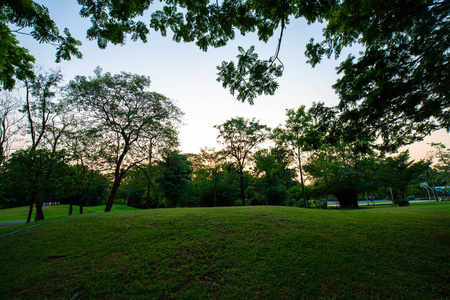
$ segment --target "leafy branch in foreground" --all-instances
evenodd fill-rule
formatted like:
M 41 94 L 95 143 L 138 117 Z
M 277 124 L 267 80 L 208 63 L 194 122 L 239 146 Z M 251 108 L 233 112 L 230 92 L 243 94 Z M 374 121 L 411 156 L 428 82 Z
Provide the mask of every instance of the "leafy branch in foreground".
M 254 104 L 254 99 L 260 94 L 273 95 L 278 87 L 278 83 L 274 80 L 281 76 L 283 71 L 283 66 L 270 61 L 258 60 L 258 54 L 254 53 L 254 45 L 249 50 L 245 51 L 242 47 L 239 47 L 238 63 L 236 67 L 234 62 L 222 62 L 222 65 L 217 67 L 219 76 L 217 80 L 222 82 L 223 87 L 229 88 L 231 94 L 234 95 L 236 91 L 238 92 L 237 99 L 242 102 L 248 101 L 250 104 Z
M 97 40 L 102 48 L 105 42 L 122 43 L 126 33 L 132 34 L 132 39 L 140 38 L 145 42 L 147 33 L 151 28 L 165 36 L 169 30 L 173 32 L 173 39 L 178 42 L 195 42 L 201 50 L 205 51 L 210 47 L 222 47 L 235 37 L 236 30 L 242 35 L 255 32 L 260 40 L 266 42 L 280 29 L 280 36 L 276 53 L 270 60 L 260 60 L 252 47 L 247 50 L 239 47 L 238 62 L 223 62 L 218 68 L 218 79 L 239 101 L 252 103 L 259 94 L 273 95 L 278 87 L 277 78 L 282 75 L 283 64 L 277 59 L 283 33 L 292 19 L 305 18 L 309 23 L 328 21 L 323 33 L 324 41 L 317 43 L 312 40 L 306 47 L 308 62 L 314 67 L 325 57 L 339 57 L 343 49 L 355 44 L 360 44 L 365 48 L 358 58 L 351 56 L 341 64 L 338 72 L 343 75 L 334 86 L 341 99 L 340 106 L 342 122 L 350 122 L 352 128 L 364 130 L 363 134 L 381 138 L 385 149 L 392 150 L 420 139 L 436 129 L 443 128 L 449 130 L 450 108 L 448 97 L 450 77 L 449 37 L 450 31 L 450 3 L 442 0 L 393 0 L 388 2 L 352 0 L 339 1 L 329 0 L 300 2 L 291 0 L 263 1 L 185 1 L 181 0 L 165 1 L 162 9 L 152 13 L 149 27 L 140 27 L 132 20 L 150 8 L 151 1 L 144 1 L 138 5 L 121 6 L 118 1 L 106 1 L 94 4 L 90 1 L 78 1 L 83 7 L 82 16 L 90 16 L 93 24 L 89 32 L 90 37 Z
M 450 107 L 449 97 L 450 67 L 450 39 L 450 5 L 449 1 L 433 0 L 417 1 L 413 0 L 403 1 L 396 0 L 388 2 L 347 0 L 334 7 L 327 18 L 328 24 L 324 31 L 324 41 L 315 44 L 313 40 L 308 44 L 306 53 L 312 66 L 320 62 L 323 56 L 330 57 L 333 53 L 338 57 L 343 48 L 358 43 L 366 48 L 359 58 L 351 55 L 339 66 L 338 73 L 343 75 L 334 86 L 340 97 L 339 109 L 342 113 L 341 119 L 345 122 L 353 123 L 354 131 L 348 134 L 360 133 L 381 138 L 383 149 L 394 150 L 400 146 L 409 144 L 421 139 L 432 131 L 442 128 L 450 130 Z
M 165 36 L 171 31 L 175 42 L 195 42 L 201 50 L 206 51 L 211 47 L 222 47 L 235 38 L 237 32 L 241 34 L 256 33 L 260 41 L 268 42 L 279 29 L 280 35 L 275 55 L 267 60 L 260 60 L 252 47 L 247 50 L 239 47 L 238 62 L 223 62 L 219 69 L 218 80 L 242 101 L 252 103 L 259 94 L 272 95 L 278 87 L 277 78 L 282 75 L 283 65 L 278 58 L 283 32 L 287 29 L 291 19 L 305 18 L 309 23 L 327 21 L 323 33 L 323 41 L 316 43 L 312 40 L 306 47 L 306 54 L 312 67 L 321 62 L 324 57 L 339 57 L 343 49 L 355 44 L 363 46 L 364 50 L 359 57 L 351 56 L 340 65 L 338 72 L 342 76 L 334 86 L 340 97 L 341 123 L 349 122 L 354 131 L 347 132 L 350 137 L 355 133 L 380 138 L 385 149 L 392 150 L 420 139 L 431 132 L 440 128 L 450 130 L 450 104 L 449 100 L 450 64 L 450 2 L 443 0 L 391 0 L 387 3 L 374 0 L 325 0 L 309 1 L 283 0 L 265 1 L 243 0 L 206 1 L 162 0 L 162 7 L 151 12 L 149 25 L 141 21 L 142 16 L 151 9 L 152 0 L 77 0 L 81 7 L 80 16 L 90 18 L 92 25 L 87 32 L 88 39 L 97 41 L 100 48 L 105 48 L 109 42 L 116 45 L 125 43 L 127 35 L 131 35 L 131 40 L 146 42 L 151 29 Z M 31 0 L 14 1 L 7 0 L 0 3 L 0 66 L 0 82 L 6 90 L 14 87 L 16 77 L 20 80 L 34 75 L 31 70 L 34 59 L 25 48 L 19 47 L 15 35 L 20 33 L 22 27 L 32 27 L 31 36 L 42 43 L 54 43 L 58 44 L 57 59 L 68 59 L 72 56 L 81 57 L 77 49 L 79 43 L 65 29 L 66 37 L 61 36 L 47 9 Z M 9 24 L 18 26 L 17 30 L 10 30 Z
M 63 60 L 70 60 L 72 56 L 82 59 L 82 55 L 78 48 L 82 43 L 71 35 L 69 29 L 64 29 L 64 37 L 60 32 L 54 21 L 50 17 L 49 11 L 46 7 L 31 0 L 3 0 L 0 4 L 0 83 L 3 89 L 10 90 L 14 88 L 16 79 L 20 80 L 31 79 L 35 77 L 33 70 L 33 64 L 35 60 L 26 48 L 19 46 L 19 42 L 16 37 L 17 34 L 23 34 L 28 35 L 40 43 L 53 44 L 56 48 L 56 62 Z M 31 32 L 23 32 L 27 28 L 31 28 Z

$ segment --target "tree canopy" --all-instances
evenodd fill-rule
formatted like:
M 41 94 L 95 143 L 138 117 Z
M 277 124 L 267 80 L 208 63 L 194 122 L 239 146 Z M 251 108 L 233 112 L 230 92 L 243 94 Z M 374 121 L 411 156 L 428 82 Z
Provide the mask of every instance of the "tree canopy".
M 324 32 L 325 40 L 318 44 L 309 43 L 307 53 L 313 66 L 324 56 L 339 55 L 343 47 L 357 43 L 363 45 L 365 49 L 359 57 L 351 55 L 338 67 L 338 73 L 342 75 L 334 87 L 340 98 L 339 108 L 342 113 L 341 119 L 351 124 L 348 135 L 353 135 L 357 132 L 367 136 L 377 136 L 381 138 L 383 148 L 391 150 L 401 145 L 405 145 L 421 139 L 434 130 L 443 128 L 449 131 L 450 104 L 449 99 L 450 83 L 450 5 L 449 1 L 433 0 L 398 0 L 387 3 L 378 1 L 351 1 L 344 1 L 338 6 L 333 8 L 327 18 L 328 24 Z
M 343 135 L 351 142 L 365 136 L 380 138 L 381 148 L 391 151 L 402 145 L 409 144 L 440 128 L 450 131 L 450 103 L 448 99 L 450 88 L 450 3 L 443 0 L 391 0 L 388 4 L 374 0 L 310 0 L 306 1 L 288 0 L 265 1 L 247 0 L 201 1 L 165 0 L 158 6 L 151 0 L 78 0 L 81 17 L 90 18 L 91 26 L 87 31 L 87 38 L 96 41 L 101 49 L 109 44 L 124 44 L 128 36 L 134 41 L 146 42 L 151 30 L 159 32 L 164 36 L 171 32 L 175 42 L 194 42 L 203 52 L 212 47 L 224 47 L 239 34 L 255 33 L 261 41 L 267 42 L 271 38 L 278 38 L 278 44 L 272 57 L 260 58 L 252 46 L 248 49 L 238 48 L 237 62 L 223 62 L 218 68 L 218 79 L 239 101 L 252 103 L 261 94 L 273 95 L 278 87 L 277 79 L 282 75 L 284 66 L 279 55 L 284 33 L 293 19 L 304 18 L 309 23 L 324 22 L 323 40 L 318 42 L 311 40 L 304 50 L 309 62 L 313 67 L 326 58 L 339 57 L 345 48 L 358 43 L 364 51 L 349 56 L 338 68 L 339 78 L 334 87 L 340 98 L 338 123 L 335 127 L 343 128 L 333 133 Z M 4 0 L 0 5 L 0 82 L 4 89 L 12 89 L 16 81 L 34 77 L 33 66 L 34 59 L 26 48 L 19 46 L 17 34 L 27 34 L 41 43 L 50 43 L 56 46 L 56 61 L 82 56 L 78 48 L 81 43 L 72 36 L 67 28 L 62 34 L 52 19 L 47 8 L 31 0 Z M 146 24 L 143 20 L 148 16 L 150 20 Z
M 82 117 L 85 127 L 85 135 L 90 137 L 89 142 L 96 145 L 97 157 L 98 161 L 104 165 L 106 170 L 114 172 L 114 184 L 107 204 L 106 211 L 110 211 L 121 181 L 128 170 L 135 165 L 145 162 L 148 158 L 148 151 L 152 144 L 151 140 L 158 131 L 165 131 L 165 122 L 171 122 L 174 129 L 179 121 L 182 113 L 169 98 L 155 92 L 149 92 L 150 81 L 149 77 L 124 72 L 114 75 L 107 73 L 102 74 L 101 68 L 96 68 L 94 77 L 77 76 L 66 88 L 66 95 L 70 103 L 74 104 L 77 108 L 84 111 Z
M 409 144 L 440 128 L 450 129 L 449 124 L 450 41 L 449 2 L 441 0 L 393 0 L 388 4 L 378 1 L 345 0 L 293 1 L 282 0 L 272 1 L 165 1 L 163 8 L 152 13 L 149 26 L 136 19 L 150 8 L 151 1 L 107 1 L 95 2 L 78 0 L 82 7 L 81 16 L 91 17 L 92 25 L 88 32 L 88 37 L 97 40 L 100 47 L 105 47 L 109 41 L 115 44 L 124 42 L 126 34 L 131 34 L 131 39 L 146 41 L 151 28 L 165 36 L 170 28 L 174 41 L 195 42 L 204 52 L 210 47 L 221 47 L 234 38 L 237 32 L 243 35 L 255 31 L 259 39 L 266 42 L 279 32 L 279 42 L 273 57 L 260 59 L 252 46 L 247 50 L 239 47 L 238 62 L 223 62 L 219 67 L 218 80 L 233 94 L 237 93 L 237 100 L 253 103 L 258 94 L 273 94 L 278 86 L 276 79 L 282 75 L 284 66 L 278 55 L 282 42 L 283 34 L 292 19 L 305 18 L 309 23 L 327 21 L 323 34 L 323 41 L 317 43 L 313 40 L 307 45 L 305 53 L 313 67 L 325 57 L 339 56 L 344 48 L 357 43 L 364 47 L 364 51 L 358 55 L 350 55 L 340 66 L 337 72 L 343 75 L 334 86 L 340 97 L 341 122 L 348 122 L 347 131 L 357 128 L 364 128 L 364 135 L 382 137 L 382 146 L 390 151 L 401 145 Z M 355 136 L 352 132 L 346 136 Z

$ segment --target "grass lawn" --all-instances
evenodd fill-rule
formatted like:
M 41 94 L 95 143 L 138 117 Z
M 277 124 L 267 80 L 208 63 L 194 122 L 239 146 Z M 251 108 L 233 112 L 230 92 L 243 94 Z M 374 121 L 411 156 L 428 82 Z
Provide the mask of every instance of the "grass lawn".
M 31 299 L 88 299 L 97 298 L 120 299 L 241 299 L 245 298 L 266 299 L 332 298 L 339 299 L 391 298 L 398 299 L 445 299 L 450 297 L 449 278 L 450 203 L 413 204 L 402 208 L 389 206 L 351 210 L 329 209 L 325 210 L 267 206 L 249 207 L 171 209 L 141 210 L 105 213 L 59 219 L 0 238 L 0 293 L 2 299 L 26 298 Z M 12 232 L 24 224 L 3 229 Z
M 0 209 L 0 222 L 7 221 L 19 221 L 26 220 L 28 215 L 29 207 L 16 207 L 18 208 L 4 209 Z M 51 219 L 56 218 L 63 217 L 68 215 L 69 205 L 57 205 L 55 206 L 44 206 L 43 209 L 45 219 Z M 84 214 L 104 212 L 106 205 L 101 205 L 99 206 L 83 207 Z M 123 205 L 114 205 L 111 211 L 137 210 L 135 208 Z M 73 215 L 79 215 L 79 206 L 73 205 Z M 31 219 L 34 220 L 36 209 L 33 209 L 33 214 Z

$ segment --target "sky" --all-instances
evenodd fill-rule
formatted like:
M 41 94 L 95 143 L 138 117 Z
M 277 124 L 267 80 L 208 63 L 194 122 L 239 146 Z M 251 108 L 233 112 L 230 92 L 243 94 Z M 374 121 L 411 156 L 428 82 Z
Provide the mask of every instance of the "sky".
M 297 108 L 304 104 L 308 109 L 313 102 L 323 102 L 328 106 L 338 105 L 339 99 L 332 88 L 338 77 L 335 69 L 349 53 L 357 54 L 362 49 L 356 46 L 345 50 L 339 60 L 332 59 L 326 60 L 314 68 L 306 63 L 305 46 L 312 37 L 320 41 L 322 24 L 307 25 L 304 20 L 293 20 L 284 32 L 282 46 L 279 56 L 285 67 L 283 76 L 278 80 L 279 86 L 274 96 L 261 96 L 256 99 L 254 105 L 239 102 L 217 80 L 217 67 L 223 61 L 236 60 L 238 46 L 248 49 L 253 44 L 261 58 L 267 59 L 275 53 L 279 32 L 267 43 L 258 41 L 256 34 L 249 34 L 243 37 L 236 34 L 236 39 L 230 42 L 224 47 L 203 52 L 193 43 L 175 43 L 170 36 L 162 37 L 159 32 L 151 31 L 147 43 L 127 41 L 125 45 L 110 45 L 105 49 L 99 49 L 96 41 L 90 41 L 85 38 L 87 29 L 91 26 L 89 19 L 79 16 L 80 7 L 75 0 L 43 0 L 38 2 L 49 8 L 50 15 L 61 31 L 67 27 L 73 36 L 84 43 L 80 48 L 84 58 L 55 63 L 56 47 L 46 44 L 39 44 L 29 36 L 19 35 L 20 44 L 28 48 L 36 60 L 36 64 L 47 69 L 61 68 L 66 83 L 77 75 L 92 76 L 94 70 L 98 65 L 105 72 L 117 73 L 126 72 L 149 76 L 152 82 L 151 89 L 173 100 L 184 113 L 184 125 L 180 127 L 180 150 L 185 153 L 198 153 L 202 147 L 210 147 L 221 148 L 217 141 L 218 130 L 213 127 L 235 117 L 254 118 L 272 128 L 284 124 L 286 119 L 286 109 Z M 450 134 L 442 130 L 428 137 L 422 142 L 409 146 L 412 158 L 417 160 L 426 157 L 432 149 L 427 143 L 434 142 L 442 142 L 450 148 Z M 155 1 L 152 10 L 158 9 L 160 3 Z M 149 24 L 149 16 L 145 15 L 142 20 Z

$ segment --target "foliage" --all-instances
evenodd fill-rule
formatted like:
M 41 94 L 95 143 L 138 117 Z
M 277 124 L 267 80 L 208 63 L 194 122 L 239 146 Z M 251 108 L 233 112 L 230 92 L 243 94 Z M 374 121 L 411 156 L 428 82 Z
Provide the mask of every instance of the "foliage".
M 278 27 L 281 31 L 278 46 L 274 56 L 266 60 L 259 60 L 252 46 L 248 51 L 239 46 L 238 64 L 231 63 L 223 62 L 219 69 L 219 81 L 233 93 L 237 91 L 239 100 L 252 102 L 257 95 L 266 94 L 273 94 L 278 85 L 275 81 L 282 74 L 283 66 L 278 57 L 283 32 L 291 17 L 296 18 L 304 17 L 309 22 L 320 20 L 324 12 L 328 10 L 335 1 L 325 0 L 304 3 L 292 1 L 224 1 L 220 2 L 200 1 L 165 1 L 163 8 L 152 13 L 149 26 L 138 20 L 151 5 L 151 0 L 141 1 L 138 5 L 133 1 L 128 1 L 127 5 L 120 5 L 116 1 L 95 3 L 89 1 L 77 0 L 83 7 L 80 12 L 82 16 L 91 18 L 92 25 L 87 34 L 89 38 L 96 39 L 100 48 L 105 48 L 108 42 L 115 44 L 124 44 L 126 34 L 131 34 L 131 39 L 146 42 L 151 29 L 158 31 L 165 37 L 169 28 L 173 33 L 173 39 L 178 42 L 195 42 L 199 48 L 205 51 L 210 47 L 219 47 L 224 46 L 231 40 L 235 38 L 236 31 L 243 35 L 256 31 L 260 40 L 267 42 L 274 34 Z
M 18 34 L 23 34 L 28 35 L 40 43 L 49 43 L 56 46 L 56 61 L 59 62 L 63 59 L 68 61 L 73 56 L 80 58 L 83 56 L 77 47 L 81 45 L 81 42 L 72 37 L 67 27 L 63 31 L 65 36 L 61 35 L 59 30 L 55 23 L 50 17 L 49 11 L 46 7 L 31 0 L 5 0 L 0 3 L 0 30 L 1 34 L 0 45 L 0 80 L 1 88 L 9 90 L 13 89 L 17 80 L 23 80 L 34 79 L 33 64 L 35 60 L 26 48 L 20 46 L 16 36 Z M 32 29 L 29 33 L 22 32 L 26 28 Z
M 99 172 L 82 165 L 71 165 L 70 167 L 73 184 L 71 192 L 66 198 L 61 201 L 66 204 L 75 203 L 81 207 L 86 206 L 94 206 L 104 204 L 107 197 L 111 182 L 107 175 L 99 173 Z
M 161 170 L 161 176 L 157 179 L 161 190 L 165 197 L 166 207 L 180 207 L 189 205 L 187 200 L 190 187 L 190 179 L 192 172 L 192 167 L 186 156 L 182 155 L 175 151 L 167 151 L 162 162 L 160 162 Z
M 306 54 L 314 67 L 325 57 L 339 57 L 343 49 L 354 44 L 360 44 L 364 49 L 358 56 L 352 54 L 339 66 L 338 73 L 342 75 L 334 86 L 341 99 L 339 106 L 342 113 L 337 127 L 345 128 L 347 138 L 366 136 L 381 138 L 383 149 L 391 151 L 420 139 L 432 131 L 441 128 L 449 129 L 448 81 L 450 83 L 449 60 L 450 6 L 446 0 L 391 0 L 388 5 L 379 1 L 344 0 L 296 1 L 292 0 L 262 1 L 247 0 L 205 1 L 164 0 L 160 9 L 153 10 L 153 0 L 119 0 L 103 1 L 77 0 L 81 7 L 80 16 L 90 18 L 92 25 L 86 32 L 89 39 L 96 40 L 100 48 L 105 48 L 109 42 L 113 44 L 124 44 L 129 34 L 132 41 L 146 41 L 151 29 L 165 36 L 171 31 L 176 42 L 195 42 L 201 50 L 206 51 L 210 47 L 222 47 L 235 38 L 237 32 L 242 35 L 255 32 L 260 40 L 265 42 L 278 33 L 278 44 L 272 57 L 260 60 L 252 45 L 248 50 L 238 47 L 238 62 L 223 62 L 218 68 L 218 80 L 242 101 L 253 103 L 257 96 L 263 94 L 272 95 L 278 87 L 277 78 L 282 75 L 284 66 L 279 56 L 284 32 L 292 19 L 304 18 L 308 23 L 327 21 L 323 33 L 323 41 L 316 43 L 313 39 L 306 47 Z M 1 3 L 0 25 L 2 34 L 0 57 L 0 81 L 7 90 L 14 86 L 16 76 L 20 80 L 33 77 L 32 64 L 34 59 L 25 48 L 19 46 L 16 37 L 25 28 L 32 28 L 30 35 L 40 43 L 53 43 L 57 45 L 56 60 L 82 56 L 77 47 L 81 43 L 73 38 L 68 30 L 64 30 L 65 38 L 60 34 L 47 9 L 31 0 L 8 0 Z M 147 12 L 151 12 L 149 24 L 143 23 L 142 18 Z
M 377 158 L 375 153 L 358 153 L 355 149 L 358 145 L 340 142 L 326 149 L 315 151 L 310 157 L 307 165 L 305 165 L 305 170 L 314 177 L 323 180 L 325 185 L 324 197 L 327 198 L 329 193 L 334 195 L 338 200 L 342 208 L 351 207 L 355 208 L 358 207 L 357 198 L 358 193 L 370 190 L 375 190 L 377 187 Z
M 431 163 L 430 161 L 421 160 L 417 162 L 413 161 L 410 161 L 410 155 L 408 150 L 403 152 L 402 152 L 396 156 L 388 157 L 385 159 L 381 169 L 383 182 L 386 186 L 390 186 L 395 191 L 396 195 L 394 202 L 397 203 L 407 202 L 407 189 L 409 185 L 418 179 L 420 175 L 428 169 Z
M 282 205 L 288 200 L 289 196 L 288 189 L 291 184 L 291 181 L 294 176 L 294 170 L 288 169 L 287 151 L 282 148 L 271 148 L 270 150 L 264 149 L 256 152 L 253 157 L 255 166 L 254 171 L 257 177 L 256 182 L 256 188 L 259 194 L 262 194 L 262 197 L 266 205 Z
M 192 185 L 198 206 L 205 207 L 227 206 L 231 206 L 235 204 L 239 198 L 239 176 L 234 165 L 230 163 L 224 162 L 224 158 L 221 153 L 209 148 L 202 148 L 199 155 L 190 155 L 188 159 L 192 162 L 194 171 L 193 172 Z
M 111 2 L 104 2 L 99 5 L 88 1 L 79 1 L 83 6 L 82 15 L 92 18 L 93 25 L 87 35 L 96 39 L 101 47 L 105 47 L 107 42 L 123 43 L 125 34 L 130 33 L 133 40 L 140 39 L 145 42 L 150 27 L 160 32 L 165 36 L 169 28 L 174 34 L 174 41 L 195 42 L 204 52 L 209 47 L 221 47 L 234 38 L 236 30 L 243 34 L 256 31 L 260 40 L 267 41 L 274 35 L 277 28 L 280 32 L 279 42 L 274 56 L 266 60 L 260 60 L 252 47 L 248 50 L 239 47 L 238 64 L 223 62 L 219 69 L 219 81 L 233 93 L 238 90 L 238 100 L 252 103 L 256 96 L 262 94 L 272 94 L 277 87 L 276 78 L 281 76 L 283 67 L 279 55 L 284 30 L 288 27 L 291 18 L 304 18 L 309 22 L 327 20 L 327 25 L 324 31 L 324 41 L 316 43 L 312 40 L 307 47 L 306 53 L 312 66 L 319 63 L 323 57 L 339 56 L 344 48 L 359 42 L 366 49 L 355 64 L 353 55 L 341 64 L 339 71 L 345 75 L 334 85 L 341 98 L 341 108 L 347 110 L 342 119 L 364 125 L 368 135 L 379 134 L 384 140 L 384 147 L 394 147 L 387 142 L 395 145 L 408 144 L 438 127 L 448 128 L 448 88 L 446 84 L 449 80 L 449 41 L 445 38 L 449 33 L 448 18 L 450 6 L 443 0 L 425 0 L 391 1 L 389 5 L 374 1 L 324 1 L 310 2 L 286 1 L 224 1 L 220 3 L 207 1 L 166 1 L 165 6 L 152 14 L 149 27 L 134 19 L 150 8 L 150 0 L 126 9 Z M 362 101 L 360 105 L 353 105 Z
M 431 145 L 435 148 L 434 155 L 438 160 L 437 164 L 433 167 L 436 175 L 436 181 L 440 183 L 434 185 L 450 185 L 450 150 L 442 143 L 432 143 Z
M 268 95 L 273 95 L 278 87 L 278 83 L 274 80 L 281 76 L 283 69 L 281 65 L 274 64 L 274 61 L 264 61 L 258 60 L 258 55 L 254 51 L 254 45 L 249 50 L 245 51 L 241 46 L 238 49 L 240 53 L 237 57 L 239 61 L 236 68 L 234 62 L 222 62 L 222 65 L 217 67 L 219 76 L 217 80 L 222 82 L 223 88 L 229 88 L 231 94 L 233 95 L 237 92 L 237 100 L 244 102 L 248 101 L 250 104 L 254 104 L 254 99 L 259 95 L 265 94 Z
M 65 152 L 53 152 L 43 149 L 34 150 L 33 148 L 28 150 L 21 150 L 14 152 L 4 164 L 2 171 L 3 183 L 6 187 L 6 198 L 10 197 L 18 205 L 30 205 L 30 210 L 28 218 L 29 223 L 33 204 L 36 208 L 37 213 L 35 219 L 40 220 L 45 219 L 42 210 L 43 203 L 50 199 L 54 201 L 63 198 L 65 194 L 70 192 L 71 186 L 66 179 L 70 177 L 68 173 L 68 169 Z
M 223 155 L 227 157 L 231 157 L 235 162 L 237 171 L 240 176 L 240 194 L 242 205 L 245 205 L 245 188 L 246 190 L 244 172 L 248 159 L 255 147 L 265 141 L 268 137 L 271 129 L 265 125 L 261 124 L 255 119 L 250 120 L 239 117 L 236 118 L 233 118 L 220 125 L 215 126 L 219 131 L 219 137 L 224 147 L 222 151 Z
M 326 209 L 328 204 L 328 203 L 327 199 L 321 199 L 320 201 L 319 199 L 317 206 L 322 209 Z
M 358 43 L 366 49 L 357 58 L 351 54 L 340 66 L 337 72 L 342 75 L 334 86 L 341 99 L 339 107 L 343 112 L 342 119 L 350 123 L 353 130 L 350 134 L 376 135 L 382 139 L 382 148 L 390 150 L 421 139 L 431 131 L 441 128 L 449 129 L 449 92 L 448 83 L 450 79 L 449 57 L 450 9 L 449 1 L 435 0 L 397 0 L 386 3 L 378 1 L 361 1 L 349 0 L 332 7 L 326 18 L 328 23 L 324 31 L 324 41 L 318 44 L 310 43 L 306 51 L 312 65 L 319 63 L 323 56 L 339 55 L 343 48 Z
M 118 198 L 124 199 L 125 203 L 130 206 L 143 209 L 156 208 L 164 207 L 164 194 L 161 190 L 157 181 L 161 176 L 161 166 L 157 163 L 155 163 L 151 166 L 149 165 L 131 169 L 124 178 L 118 191 Z
M 439 164 L 443 167 L 445 167 L 450 168 L 450 149 L 446 149 L 448 148 L 442 143 L 432 143 L 431 146 L 433 146 L 435 150 L 435 155 L 438 159 Z
M 239 176 L 232 165 L 224 165 L 218 169 L 209 171 L 210 176 L 201 178 L 197 176 L 193 179 L 193 185 L 198 196 L 198 205 L 202 207 L 231 206 L 235 205 L 239 198 Z
M 97 159 L 103 163 L 105 167 L 112 171 L 114 180 L 112 189 L 107 202 L 106 210 L 110 211 L 122 178 L 130 168 L 144 162 L 148 159 L 148 148 L 155 133 L 165 129 L 165 122 L 171 122 L 175 127 L 182 113 L 171 100 L 160 94 L 148 91 L 150 81 L 149 77 L 122 72 L 121 74 L 113 75 L 109 73 L 102 74 L 101 69 L 96 68 L 94 77 L 77 76 L 66 88 L 67 98 L 78 107 L 83 110 L 83 119 L 86 125 L 85 134 L 90 137 L 90 142 L 96 145 Z

